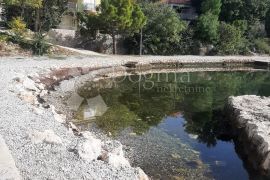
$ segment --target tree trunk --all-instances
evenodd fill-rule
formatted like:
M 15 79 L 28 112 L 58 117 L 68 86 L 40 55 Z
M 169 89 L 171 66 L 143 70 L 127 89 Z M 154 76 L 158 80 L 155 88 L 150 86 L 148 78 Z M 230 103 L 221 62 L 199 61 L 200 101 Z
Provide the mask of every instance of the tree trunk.
M 117 48 L 116 45 L 117 47 L 116 36 L 115 34 L 112 35 L 113 43 L 113 54 L 116 54 L 117 53 L 117 49 L 116 51 Z
M 35 25 L 35 32 L 39 32 L 40 30 L 40 9 L 37 8 L 35 11 L 36 11 Z

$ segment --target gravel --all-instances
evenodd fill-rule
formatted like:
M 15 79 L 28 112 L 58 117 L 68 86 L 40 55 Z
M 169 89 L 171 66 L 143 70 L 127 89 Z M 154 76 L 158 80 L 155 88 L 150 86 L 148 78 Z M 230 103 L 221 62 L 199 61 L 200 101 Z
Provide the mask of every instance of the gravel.
M 37 113 L 30 104 L 23 101 L 17 96 L 18 92 L 14 78 L 17 77 L 49 72 L 52 69 L 64 67 L 102 67 L 110 65 L 115 66 L 131 61 L 137 61 L 144 63 L 166 61 L 176 61 L 185 62 L 189 61 L 196 62 L 222 62 L 225 60 L 229 61 L 235 59 L 243 61 L 262 60 L 269 61 L 269 57 L 204 57 L 188 56 L 158 57 L 150 56 L 142 57 L 120 56 L 94 57 L 79 56 L 75 57 L 70 57 L 53 59 L 46 57 L 6 57 L 8 58 L 1 57 L 0 62 L 0 133 L 3 137 L 15 161 L 17 167 L 23 179 L 125 179 L 125 180 L 138 178 L 138 172 L 135 168 L 123 167 L 113 167 L 102 161 L 97 160 L 90 162 L 83 161 L 73 150 L 79 138 L 74 136 L 64 125 L 56 121 L 51 110 L 45 108 L 43 112 Z M 62 144 L 51 144 L 45 143 L 33 144 L 28 137 L 30 133 L 34 131 L 43 132 L 47 130 L 52 130 L 62 140 Z

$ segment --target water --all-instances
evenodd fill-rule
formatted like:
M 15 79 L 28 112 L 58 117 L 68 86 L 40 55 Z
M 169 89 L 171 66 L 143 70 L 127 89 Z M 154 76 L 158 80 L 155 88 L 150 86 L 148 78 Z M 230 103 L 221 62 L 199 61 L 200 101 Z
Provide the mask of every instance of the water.
M 143 75 L 137 75 L 106 80 L 99 81 L 98 83 L 87 83 L 79 89 L 78 93 L 86 99 L 82 104 L 76 113 L 76 117 L 81 120 L 90 120 L 97 126 L 107 133 L 112 134 L 114 138 L 120 140 L 127 148 L 127 156 L 130 158 L 132 165 L 142 167 L 146 173 L 156 179 L 235 179 L 239 180 L 252 178 L 249 174 L 249 170 L 244 169 L 245 165 L 241 160 L 235 151 L 232 137 L 230 133 L 230 128 L 226 122 L 226 117 L 223 110 L 227 98 L 232 95 L 248 95 L 246 94 L 270 96 L 270 73 L 265 71 L 257 71 L 255 72 L 208 72 L 178 73 Z

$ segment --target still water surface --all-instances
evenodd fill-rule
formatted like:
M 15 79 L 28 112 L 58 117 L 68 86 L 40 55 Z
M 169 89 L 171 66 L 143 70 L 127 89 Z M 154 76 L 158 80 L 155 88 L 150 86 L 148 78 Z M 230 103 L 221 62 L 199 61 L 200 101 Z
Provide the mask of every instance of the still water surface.
M 204 72 L 182 73 L 155 74 L 149 75 L 136 75 L 106 80 L 102 80 L 97 83 L 86 83 L 77 91 L 85 100 L 76 114 L 76 118 L 82 120 L 89 120 L 86 111 L 93 111 L 93 106 L 98 103 L 91 103 L 91 99 L 97 102 L 97 98 L 102 99 L 108 108 L 98 107 L 99 111 L 105 111 L 91 118 L 93 124 L 107 133 L 112 134 L 114 138 L 119 140 L 124 144 L 132 165 L 141 167 L 144 171 L 154 179 L 218 179 L 243 180 L 253 176 L 249 172 L 235 150 L 233 139 L 229 133 L 230 128 L 226 121 L 226 117 L 223 110 L 228 97 L 234 95 L 257 95 L 270 96 L 270 73 L 266 71 L 255 71 L 251 72 Z

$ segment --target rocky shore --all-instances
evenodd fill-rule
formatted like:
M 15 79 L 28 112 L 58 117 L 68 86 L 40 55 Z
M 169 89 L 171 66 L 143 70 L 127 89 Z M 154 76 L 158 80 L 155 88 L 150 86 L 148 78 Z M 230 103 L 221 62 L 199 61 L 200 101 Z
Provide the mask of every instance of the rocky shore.
M 269 138 L 270 130 L 270 97 L 260 97 L 252 95 L 245 95 L 247 96 L 229 97 L 228 107 L 230 116 L 230 122 L 235 134 L 236 138 L 236 142 L 235 142 L 239 152 L 244 160 L 246 160 L 251 167 L 247 167 L 255 170 L 268 177 L 269 177 L 270 173 L 270 136 Z
M 95 72 L 99 76 L 99 70 L 104 73 L 104 69 L 113 67 L 122 70 L 124 66 L 129 69 L 140 67 L 156 67 L 161 68 L 166 65 L 182 65 L 175 68 L 180 68 L 186 65 L 207 64 L 217 64 L 221 66 L 235 64 L 248 64 L 257 61 L 265 61 L 270 62 L 269 57 L 200 57 L 192 56 L 158 57 L 152 56 L 142 57 L 120 56 L 110 56 L 104 57 L 94 56 L 90 57 L 84 56 L 77 56 L 64 59 L 51 59 L 47 57 L 20 58 L 12 57 L 0 59 L 0 111 L 1 115 L 0 120 L 0 134 L 10 153 L 13 158 L 18 173 L 14 176 L 5 169 L 0 170 L 0 176 L 11 175 L 7 178 L 20 179 L 146 179 L 148 178 L 140 168 L 134 168 L 130 166 L 128 160 L 125 158 L 121 143 L 109 140 L 109 138 L 104 140 L 97 139 L 94 133 L 89 133 L 81 132 L 77 135 L 76 128 L 71 124 L 67 125 L 65 114 L 61 112 L 52 105 L 43 105 L 41 97 L 49 93 L 49 89 L 53 86 L 57 85 L 62 81 L 91 72 Z

